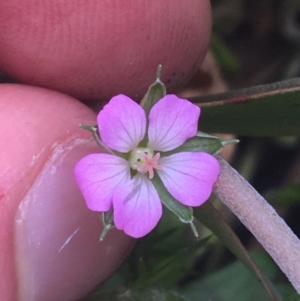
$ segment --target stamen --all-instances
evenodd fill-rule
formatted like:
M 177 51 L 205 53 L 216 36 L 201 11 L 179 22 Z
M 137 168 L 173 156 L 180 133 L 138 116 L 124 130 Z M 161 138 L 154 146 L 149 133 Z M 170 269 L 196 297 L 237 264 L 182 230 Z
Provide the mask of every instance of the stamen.
M 143 156 L 144 164 L 138 168 L 139 173 L 140 172 L 147 171 L 149 174 L 149 179 L 152 179 L 154 176 L 154 169 L 156 169 L 160 170 L 164 167 L 161 165 L 159 165 L 158 161 L 160 157 L 160 153 L 158 153 L 153 157 L 148 157 L 146 153 L 144 153 Z
M 146 148 L 137 148 L 133 150 L 132 150 L 130 155 L 129 162 L 131 168 L 140 172 L 144 175 L 148 174 L 148 175 L 151 180 L 154 176 L 154 169 L 156 169 L 160 170 L 164 167 L 158 163 L 158 161 L 160 157 L 160 153 L 156 153 L 154 156 L 154 151 L 150 149 Z

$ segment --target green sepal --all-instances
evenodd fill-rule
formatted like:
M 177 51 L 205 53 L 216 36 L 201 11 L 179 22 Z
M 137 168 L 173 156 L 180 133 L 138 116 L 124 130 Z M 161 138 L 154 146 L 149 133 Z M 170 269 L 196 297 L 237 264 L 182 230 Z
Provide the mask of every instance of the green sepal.
M 235 139 L 231 140 L 223 140 L 218 137 L 207 134 L 202 132 L 198 132 L 195 136 L 189 139 L 179 147 L 171 151 L 167 152 L 161 152 L 162 156 L 167 156 L 175 153 L 187 151 L 188 152 L 206 152 L 211 154 L 214 155 L 218 153 L 222 150 L 225 145 L 233 143 L 238 143 L 239 141 Z
M 156 78 L 155 82 L 148 88 L 148 90 L 143 98 L 139 104 L 143 107 L 147 114 L 148 114 L 150 110 L 153 106 L 156 103 L 162 98 L 166 95 L 166 88 L 165 86 L 160 79 L 162 70 L 162 65 L 159 65 L 157 69 Z
M 80 127 L 85 130 L 89 131 L 94 134 L 98 136 L 99 139 L 98 125 L 97 127 L 97 125 L 93 125 L 93 126 L 83 124 L 79 124 L 79 128 Z
M 101 213 L 101 217 L 104 227 L 100 236 L 99 241 L 103 241 L 109 230 L 113 228 L 114 226 L 113 213 L 113 209 L 110 209 L 109 211 Z
M 101 141 L 97 125 L 92 126 L 81 124 L 78 125 L 83 129 L 88 131 L 92 133 L 94 139 L 99 146 L 103 148 L 108 152 L 112 154 L 114 154 L 114 152 L 110 149 Z
M 194 218 L 193 215 L 193 210 L 191 207 L 183 205 L 172 196 L 165 187 L 162 182 L 158 175 L 155 175 L 153 179 L 152 178 L 152 182 L 160 198 L 165 207 L 171 211 L 176 215 L 177 215 L 182 222 L 190 224 L 190 226 L 195 236 L 195 237 L 199 237 L 198 233 L 194 224 L 193 223 Z

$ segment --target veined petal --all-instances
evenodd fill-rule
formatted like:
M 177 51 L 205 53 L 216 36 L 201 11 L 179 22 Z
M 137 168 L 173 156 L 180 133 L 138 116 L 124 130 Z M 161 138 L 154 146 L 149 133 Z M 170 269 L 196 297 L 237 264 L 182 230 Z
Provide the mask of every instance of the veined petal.
M 181 145 L 188 139 L 196 135 L 198 126 L 198 121 L 200 114 L 200 108 L 185 99 L 181 99 L 174 95 L 167 95 L 154 105 L 149 114 L 149 120 L 148 137 L 149 139 L 148 148 L 158 151 L 169 151 L 174 149 Z
M 117 186 L 131 180 L 130 179 L 130 168 L 128 162 L 122 158 L 113 155 L 102 153 L 97 154 L 91 154 L 83 158 L 76 164 L 74 172 L 75 178 L 82 193 L 86 201 L 87 206 L 92 210 L 97 211 L 104 212 L 109 210 L 112 204 L 112 196 Z
M 153 185 L 149 179 L 141 174 L 138 174 L 133 177 L 131 181 L 124 184 L 119 187 L 113 197 L 114 215 L 114 222 L 117 229 L 122 230 L 127 234 L 133 237 L 138 238 L 148 234 L 157 224 L 162 214 L 162 205 L 158 195 Z
M 145 136 L 146 124 L 146 116 L 144 110 L 130 98 L 124 95 L 117 95 L 111 99 L 109 103 L 100 111 L 97 117 L 98 126 L 101 139 L 105 145 L 114 150 L 121 152 L 128 152 L 137 147 L 139 143 Z
M 193 206 L 198 206 L 205 202 L 209 197 L 212 191 L 213 186 L 219 174 L 220 168 L 218 161 L 212 155 L 202 152 L 183 152 L 181 153 L 177 153 L 170 156 L 161 158 L 158 162 L 163 166 L 163 170 L 157 170 L 157 172 L 165 186 L 172 196 L 184 205 Z

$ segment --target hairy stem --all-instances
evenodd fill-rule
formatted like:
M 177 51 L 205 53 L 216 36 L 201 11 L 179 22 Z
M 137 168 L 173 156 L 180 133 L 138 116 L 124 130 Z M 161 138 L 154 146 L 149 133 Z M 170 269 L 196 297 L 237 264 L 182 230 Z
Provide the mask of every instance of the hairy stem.
M 230 209 L 253 234 L 271 256 L 288 278 L 299 294 L 300 292 L 300 241 L 274 209 L 247 181 L 222 158 L 217 157 L 221 166 L 221 170 L 220 175 L 214 187 L 214 192 L 219 199 Z

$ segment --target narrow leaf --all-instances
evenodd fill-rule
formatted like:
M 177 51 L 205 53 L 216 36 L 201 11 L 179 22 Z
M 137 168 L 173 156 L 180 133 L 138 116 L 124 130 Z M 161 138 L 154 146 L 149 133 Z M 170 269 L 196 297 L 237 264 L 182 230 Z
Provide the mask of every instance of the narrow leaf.
M 261 136 L 275 136 L 296 135 L 300 135 L 300 78 L 264 85 L 213 95 L 190 98 L 191 101 L 200 105 L 202 110 L 201 115 L 201 130 L 208 132 L 231 133 L 240 135 Z
M 260 280 L 269 296 L 271 301 L 276 301 L 280 300 L 280 298 L 272 285 L 270 281 L 267 277 L 263 275 L 259 268 L 252 259 L 249 255 L 237 236 L 231 228 L 226 222 L 217 210 L 208 202 L 203 205 L 195 209 L 195 217 L 201 221 L 201 223 L 211 230 L 230 251 Z

